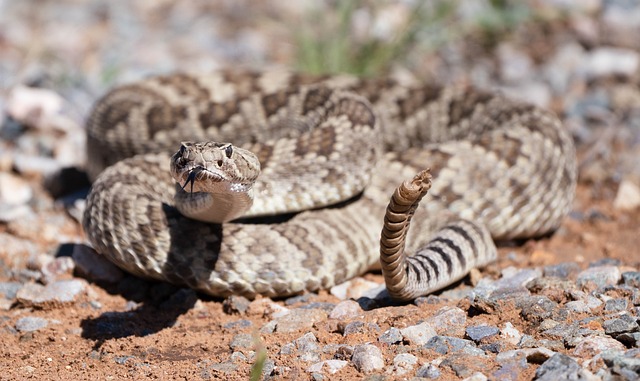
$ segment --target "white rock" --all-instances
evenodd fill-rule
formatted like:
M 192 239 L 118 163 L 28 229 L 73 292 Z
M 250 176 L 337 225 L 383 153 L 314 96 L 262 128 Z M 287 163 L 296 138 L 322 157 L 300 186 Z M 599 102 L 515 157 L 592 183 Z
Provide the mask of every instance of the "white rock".
M 337 304 L 334 308 L 329 314 L 329 318 L 334 319 L 342 319 L 355 318 L 363 313 L 362 309 L 358 303 L 352 300 L 346 300 Z
M 32 189 L 28 183 L 19 177 L 16 176 L 9 173 L 0 173 L 0 204 L 17 205 L 25 204 L 32 198 L 33 194 Z
M 397 375 L 404 375 L 410 372 L 414 368 L 418 361 L 417 357 L 411 354 L 407 353 L 402 353 L 395 356 L 393 362 L 394 365 L 393 369 L 393 373 Z
M 640 55 L 636 52 L 632 50 L 619 48 L 612 48 L 606 47 L 595 49 L 588 57 L 586 63 L 586 73 L 591 77 L 599 77 L 615 75 L 630 76 L 637 71 L 640 64 Z
M 363 296 L 372 289 L 378 288 L 381 285 L 375 282 L 368 281 L 362 278 L 358 277 L 338 285 L 334 286 L 330 289 L 330 293 L 338 298 L 342 300 L 349 299 L 357 299 Z
M 513 326 L 510 322 L 506 322 L 503 328 L 501 329 L 500 334 L 501 338 L 511 344 L 516 345 L 519 343 L 522 337 L 522 333 Z
M 10 91 L 6 107 L 9 115 L 13 118 L 18 121 L 38 128 L 47 127 L 50 119 L 61 111 L 63 104 L 63 100 L 59 95 L 54 92 L 49 90 L 22 86 L 17 86 Z
M 330 374 L 334 374 L 344 367 L 349 363 L 344 360 L 325 360 L 327 361 L 322 361 L 314 364 L 307 368 L 307 372 L 312 373 L 319 373 L 323 371 L 323 369 Z
M 622 343 L 608 336 L 590 336 L 582 339 L 576 346 L 573 351 L 574 355 L 584 358 L 591 358 L 600 353 L 607 350 L 612 350 L 623 351 L 627 349 Z
M 614 201 L 614 208 L 621 210 L 632 210 L 640 206 L 640 188 L 636 184 L 629 180 L 623 180 L 620 184 L 619 188 Z
M 437 335 L 437 333 L 433 327 L 427 322 L 425 322 L 420 324 L 412 326 L 407 327 L 400 330 L 403 337 L 406 340 L 411 344 L 416 345 L 423 345 L 427 343 L 431 338 Z
M 360 372 L 369 373 L 382 369 L 384 366 L 384 361 L 381 350 L 376 346 L 369 344 L 363 344 L 355 347 L 351 360 L 354 365 Z

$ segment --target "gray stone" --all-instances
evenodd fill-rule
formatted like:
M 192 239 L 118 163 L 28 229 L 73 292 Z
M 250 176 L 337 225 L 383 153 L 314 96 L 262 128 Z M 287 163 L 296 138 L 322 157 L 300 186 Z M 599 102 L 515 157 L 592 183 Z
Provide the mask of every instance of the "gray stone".
M 563 279 L 569 279 L 573 277 L 579 273 L 580 269 L 579 265 L 574 262 L 569 262 L 565 263 L 561 263 L 561 264 L 545 266 L 543 271 L 544 277 L 551 277 Z
M 617 284 L 621 278 L 620 272 L 617 266 L 604 265 L 604 266 L 591 267 L 581 272 L 577 275 L 576 282 L 579 287 L 582 287 L 592 283 L 599 287 L 603 287 Z
M 384 366 L 384 361 L 382 353 L 378 347 L 370 344 L 362 344 L 355 347 L 353 353 L 351 360 L 354 365 L 360 372 L 369 373 L 382 369 Z
M 254 340 L 251 334 L 243 333 L 239 333 L 234 336 L 231 341 L 230 346 L 231 350 L 248 349 L 254 347 Z
M 460 337 L 464 335 L 464 329 L 467 319 L 467 313 L 458 307 L 453 307 L 445 306 L 437 311 L 433 316 L 425 320 L 436 332 L 437 334 L 445 336 L 453 336 Z
M 87 284 L 84 280 L 74 279 L 70 280 L 63 280 L 54 282 L 43 286 L 33 283 L 27 284 L 18 291 L 16 297 L 19 303 L 26 306 L 45 307 L 52 307 L 59 304 L 72 303 L 79 294 L 85 291 Z
M 628 314 L 623 314 L 618 318 L 607 320 L 603 322 L 603 327 L 606 334 L 611 335 L 615 335 L 630 332 L 634 332 L 639 330 L 639 326 L 635 318 Z
M 294 343 L 287 343 L 283 345 L 282 344 L 281 350 L 280 348 L 279 354 L 284 355 L 290 355 L 294 353 L 295 353 L 295 351 L 296 347 Z
M 312 328 L 315 323 L 319 321 L 326 320 L 327 316 L 327 312 L 316 309 L 293 309 L 286 315 L 275 319 L 275 331 L 282 333 L 289 333 L 311 328 Z
M 537 348 L 526 348 L 506 351 L 499 353 L 496 357 L 496 361 L 500 363 L 504 363 L 512 361 L 522 356 L 529 363 L 540 364 L 544 362 L 554 355 L 556 353 L 549 349 L 542 347 Z
M 548 297 L 540 295 L 535 295 L 522 300 L 517 304 L 521 309 L 521 316 L 525 319 L 531 322 L 539 322 L 547 318 L 551 317 L 554 311 L 557 307 L 557 303 L 549 299 Z
M 0 282 L 0 294 L 3 295 L 7 299 L 11 300 L 16 298 L 16 295 L 19 289 L 23 286 L 21 283 L 17 282 Z
M 237 295 L 232 295 L 224 300 L 223 305 L 223 311 L 228 314 L 245 314 L 249 307 L 250 301 L 246 297 Z
M 354 318 L 359 316 L 364 312 L 358 303 L 352 300 L 344 300 L 336 305 L 330 313 L 329 316 L 330 319 L 345 319 Z
M 484 339 L 484 338 L 496 335 L 501 331 L 497 327 L 493 326 L 488 326 L 482 325 L 480 326 L 475 326 L 467 327 L 466 332 L 467 336 L 472 340 L 477 343 Z
M 404 339 L 403 338 L 400 330 L 394 327 L 391 327 L 381 335 L 378 339 L 378 341 L 383 343 L 390 344 L 395 344 L 400 342 Z
M 394 365 L 393 372 L 396 375 L 404 375 L 410 372 L 414 368 L 418 361 L 417 357 L 411 354 L 407 353 L 402 353 L 395 356 L 393 362 Z
M 640 373 L 640 349 L 635 348 L 623 353 L 619 351 L 604 351 L 601 355 L 601 357 L 607 366 L 620 374 L 622 370 L 626 370 L 635 373 L 635 380 Z M 628 379 L 634 379 L 633 377 Z
M 578 313 L 586 313 L 590 311 L 590 309 L 588 305 L 583 301 L 579 300 L 580 301 L 576 301 L 566 302 L 565 307 L 571 311 Z
M 620 342 L 612 338 L 604 336 L 588 336 L 579 341 L 573 351 L 573 355 L 585 358 L 591 358 L 600 353 L 607 350 L 617 350 L 621 351 L 627 348 Z
M 294 341 L 298 351 L 298 353 L 302 353 L 312 351 L 317 351 L 319 347 L 318 346 L 318 340 L 312 332 L 308 332 Z
M 81 276 L 91 280 L 99 282 L 116 283 L 120 282 L 123 279 L 124 275 L 123 271 L 101 255 L 88 246 L 80 244 L 75 245 L 71 256 L 76 265 L 75 269 Z
M 238 330 L 248 328 L 252 326 L 253 324 L 250 320 L 242 319 L 239 320 L 230 322 L 223 324 L 223 328 L 230 330 Z
M 409 344 L 414 345 L 423 345 L 427 343 L 431 338 L 437 335 L 437 334 L 433 327 L 429 323 L 425 322 L 420 324 L 412 326 L 407 327 L 400 330 L 403 337 Z
M 446 357 L 440 364 L 440 368 L 448 367 L 459 377 L 465 378 L 470 377 L 476 373 L 485 370 L 487 366 L 487 358 L 484 356 L 471 356 L 467 354 L 460 353 L 456 353 Z
M 342 326 L 342 332 L 343 336 L 346 336 L 351 334 L 360 333 L 364 332 L 364 326 L 365 326 L 364 322 L 360 321 L 355 321 L 347 323 L 343 328 Z
M 23 317 L 18 320 L 15 325 L 16 330 L 23 332 L 30 332 L 39 330 L 46 327 L 48 324 L 48 320 L 43 318 L 37 317 Z
M 615 312 L 620 311 L 626 311 L 628 307 L 628 300 L 624 298 L 616 298 L 614 299 L 610 299 L 605 302 L 605 311 L 611 311 Z
M 427 349 L 433 350 L 438 353 L 445 355 L 445 354 L 458 352 L 463 350 L 470 353 L 484 353 L 482 350 L 478 349 L 472 341 L 453 337 L 443 336 L 438 335 L 431 338 L 422 348 Z
M 325 371 L 330 374 L 335 374 L 341 369 L 345 367 L 348 363 L 348 361 L 342 360 L 327 360 L 319 362 L 312 365 L 307 368 L 307 372 L 312 373 L 316 372 L 319 373 Z
M 542 364 L 535 372 L 536 380 L 546 381 L 569 380 L 579 380 L 590 379 L 588 378 L 589 373 L 585 370 L 581 369 L 581 366 L 574 360 L 568 356 L 560 353 L 556 353 Z
M 631 287 L 640 288 L 640 271 L 636 271 L 632 272 L 626 272 L 622 273 L 622 279 L 624 284 Z
M 416 373 L 416 377 L 434 379 L 440 377 L 441 373 L 437 366 L 430 364 L 425 364 L 418 369 Z

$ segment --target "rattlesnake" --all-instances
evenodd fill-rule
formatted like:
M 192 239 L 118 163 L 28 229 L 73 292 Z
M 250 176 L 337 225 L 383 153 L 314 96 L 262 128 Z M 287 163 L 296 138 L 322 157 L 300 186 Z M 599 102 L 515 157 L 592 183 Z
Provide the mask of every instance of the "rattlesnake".
M 443 87 L 421 84 L 401 84 L 389 78 L 361 79 L 348 76 L 311 77 L 280 71 L 258 72 L 228 70 L 204 75 L 178 74 L 156 77 L 114 89 L 97 102 L 87 122 L 89 162 L 87 168 L 94 181 L 82 222 L 91 245 L 117 265 L 133 274 L 188 286 L 216 296 L 233 294 L 283 296 L 330 287 L 369 270 L 380 259 L 390 295 L 400 299 L 413 298 L 458 280 L 472 268 L 493 260 L 497 252 L 489 234 L 495 239 L 535 237 L 555 230 L 571 207 L 576 185 L 576 159 L 571 137 L 554 115 L 547 111 L 500 95 L 463 86 Z M 230 223 L 204 223 L 182 216 L 173 205 L 177 187 L 169 172 L 170 158 L 183 141 L 222 141 L 254 151 L 264 170 L 254 188 L 257 203 L 251 213 L 276 215 L 241 219 Z M 415 255 L 404 255 L 404 242 Z M 404 237 L 411 219 L 412 225 L 408 237 Z M 430 186 L 430 193 L 417 205 Z

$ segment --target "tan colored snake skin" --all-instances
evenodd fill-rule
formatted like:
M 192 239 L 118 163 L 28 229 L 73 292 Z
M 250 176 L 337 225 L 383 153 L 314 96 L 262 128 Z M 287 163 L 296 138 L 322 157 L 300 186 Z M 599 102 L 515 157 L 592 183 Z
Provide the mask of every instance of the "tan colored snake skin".
M 123 269 L 137 275 L 186 285 L 219 297 L 231 294 L 281 296 L 330 287 L 366 271 L 380 260 L 390 294 L 397 299 L 410 299 L 438 289 L 464 276 L 470 269 L 495 259 L 494 239 L 540 236 L 556 229 L 571 206 L 576 184 L 575 155 L 572 140 L 556 117 L 547 111 L 497 95 L 463 87 L 402 86 L 389 79 L 364 80 L 343 76 L 311 78 L 284 72 L 242 72 L 224 71 L 208 75 L 178 74 L 154 78 L 115 89 L 97 103 L 88 121 L 88 170 L 95 179 L 82 223 L 93 247 Z M 220 224 L 199 222 L 182 216 L 173 205 L 176 186 L 169 172 L 170 156 L 187 140 L 228 143 L 254 151 L 263 169 L 254 188 L 256 198 L 251 215 L 275 215 Z M 430 166 L 433 179 L 423 170 Z

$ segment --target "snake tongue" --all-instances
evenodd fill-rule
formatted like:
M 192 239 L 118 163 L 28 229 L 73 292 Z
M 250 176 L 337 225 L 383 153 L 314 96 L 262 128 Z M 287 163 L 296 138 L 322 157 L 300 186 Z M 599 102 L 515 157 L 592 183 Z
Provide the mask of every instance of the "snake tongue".
M 190 170 L 185 182 L 182 186 L 182 190 L 184 190 L 186 186 L 190 183 L 191 183 L 191 193 L 193 193 L 193 187 L 197 176 L 201 170 L 199 167 L 193 168 L 195 169 Z

